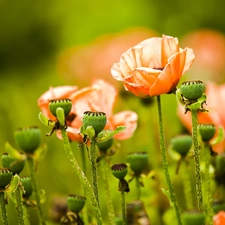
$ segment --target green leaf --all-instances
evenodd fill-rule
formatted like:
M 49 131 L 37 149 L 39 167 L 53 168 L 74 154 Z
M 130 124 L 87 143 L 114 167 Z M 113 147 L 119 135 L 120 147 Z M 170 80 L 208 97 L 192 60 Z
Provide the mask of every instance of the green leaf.
M 209 143 L 212 145 L 219 144 L 224 138 L 224 130 L 222 126 L 221 125 L 218 129 L 218 133 L 215 139 L 212 139 L 214 140 Z
M 47 118 L 41 111 L 38 115 L 39 120 L 46 126 L 48 127 L 52 127 L 49 122 L 49 118 Z
M 17 188 L 20 182 L 20 178 L 17 174 L 15 175 L 14 175 L 9 185 L 6 187 L 5 192 L 10 193 L 14 192 Z
M 170 206 L 174 208 L 174 205 L 172 201 L 171 202 L 171 197 L 169 192 L 170 191 L 162 188 L 161 189 L 166 196 L 168 197 L 170 204 Z
M 41 161 L 46 156 L 47 150 L 47 146 L 45 143 L 41 145 L 35 152 L 34 158 L 39 161 Z
M 113 138 L 113 136 L 125 130 L 127 128 L 124 126 L 118 126 L 114 131 L 104 130 L 98 134 L 97 139 L 96 137 L 96 142 L 99 143 L 101 143 L 107 141 L 109 139 Z
M 184 106 L 185 105 L 183 101 L 182 100 L 182 96 L 181 91 L 182 90 L 178 89 L 176 91 L 176 96 L 177 102 Z
M 25 161 L 26 159 L 26 155 L 24 154 L 20 154 L 18 150 L 13 147 L 7 142 L 6 141 L 4 148 L 5 146 L 5 149 L 10 155 L 12 157 L 19 160 L 20 161 Z
M 41 204 L 45 203 L 46 201 L 46 195 L 45 190 L 41 189 L 40 192 L 40 200 Z

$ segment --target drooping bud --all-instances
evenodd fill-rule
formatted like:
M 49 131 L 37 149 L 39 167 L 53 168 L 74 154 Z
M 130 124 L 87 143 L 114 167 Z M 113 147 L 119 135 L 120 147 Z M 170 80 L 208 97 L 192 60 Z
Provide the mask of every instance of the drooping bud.
M 26 153 L 34 153 L 34 152 L 39 146 L 41 142 L 41 133 L 40 129 L 36 126 L 30 126 L 32 127 L 28 127 L 20 128 L 16 129 L 15 134 L 14 132 L 15 139 L 19 147 Z
M 216 131 L 216 129 L 214 125 L 212 124 L 200 124 L 199 127 L 199 131 L 201 135 L 203 141 L 206 142 L 210 141 L 214 136 Z
M 85 197 L 71 194 L 69 196 L 68 194 L 67 201 L 68 207 L 71 212 L 78 213 L 82 210 L 85 204 L 86 200 L 86 198 Z
M 49 103 L 49 108 L 53 116 L 57 117 L 57 116 L 56 112 L 59 107 L 63 109 L 64 110 L 65 118 L 70 113 L 72 106 L 72 101 L 69 99 L 59 99 L 55 100 L 51 100 Z
M 182 83 L 180 89 L 182 94 L 186 99 L 191 100 L 195 100 L 199 99 L 202 95 L 205 89 L 204 85 L 202 81 L 187 81 Z
M 104 128 L 106 124 L 107 120 L 106 115 L 104 112 L 95 112 L 88 111 L 84 112 L 84 113 L 82 122 L 85 129 L 89 126 L 92 126 L 94 129 L 96 134 L 100 133 Z

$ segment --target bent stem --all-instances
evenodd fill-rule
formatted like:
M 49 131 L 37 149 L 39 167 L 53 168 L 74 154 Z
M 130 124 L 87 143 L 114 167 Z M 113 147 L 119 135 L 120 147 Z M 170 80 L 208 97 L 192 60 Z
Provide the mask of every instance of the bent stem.
M 104 184 L 105 190 L 107 207 L 108 211 L 109 220 L 109 224 L 114 225 L 115 214 L 114 209 L 112 202 L 110 190 L 109 179 L 109 174 L 110 174 L 109 170 L 109 166 L 106 160 L 105 156 L 102 161 L 102 172 Z
M 121 194 L 121 205 L 122 213 L 123 225 L 127 225 L 126 210 L 125 197 L 125 193 L 122 189 Z
M 198 134 L 197 129 L 198 123 L 197 114 L 197 110 L 191 110 L 192 118 L 192 134 L 194 151 L 195 169 L 196 188 L 197 193 L 198 207 L 200 211 L 202 211 L 204 210 L 203 201 L 202 181 L 200 167 L 200 156 L 198 138 Z
M 16 208 L 18 219 L 18 223 L 19 225 L 23 225 L 25 224 L 24 220 L 23 205 L 22 198 L 22 194 L 21 189 L 19 184 L 15 191 L 16 204 Z
M 66 130 L 64 129 L 61 130 L 63 140 L 64 142 L 64 149 L 67 156 L 74 170 L 85 188 L 90 197 L 93 208 L 94 213 L 97 221 L 97 224 L 99 225 L 103 224 L 102 218 L 99 206 L 97 200 L 90 184 L 87 178 L 81 169 L 76 160 L 71 149 L 71 145 L 70 145 Z
M 32 186 L 34 197 L 37 205 L 37 209 L 38 217 L 42 225 L 46 225 L 46 222 L 45 222 L 43 210 L 41 204 L 40 197 L 40 193 L 37 180 L 36 177 L 34 163 L 34 159 L 31 157 L 27 157 L 28 166 L 29 166 L 30 175 Z
M 2 220 L 4 225 L 8 225 L 8 217 L 6 209 L 5 198 L 4 192 L 0 192 L 0 204 L 1 210 Z
M 167 183 L 169 189 L 169 193 L 170 199 L 172 203 L 175 210 L 177 219 L 178 225 L 182 225 L 180 211 L 173 187 L 170 176 L 168 166 L 166 151 L 165 139 L 164 134 L 163 120 L 162 116 L 161 101 L 160 96 L 157 96 L 158 115 L 159 119 L 159 128 L 160 142 L 160 146 L 162 158 L 162 162 L 165 175 Z

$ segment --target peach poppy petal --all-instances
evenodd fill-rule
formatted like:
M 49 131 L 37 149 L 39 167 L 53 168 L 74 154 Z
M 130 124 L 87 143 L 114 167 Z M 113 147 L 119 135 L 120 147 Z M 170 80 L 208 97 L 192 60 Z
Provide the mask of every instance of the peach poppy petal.
M 183 73 L 181 74 L 183 74 L 187 71 L 188 71 L 195 59 L 195 55 L 193 49 L 189 48 L 185 48 L 184 51 L 186 51 L 186 57 L 185 64 L 183 69 Z
M 138 115 L 134 112 L 127 110 L 128 111 L 123 111 L 112 116 L 112 117 L 110 120 L 110 121 L 112 125 L 114 130 L 117 126 L 124 126 L 126 127 L 125 131 L 122 132 L 114 136 L 114 138 L 120 140 L 124 140 L 132 137 L 135 130 L 136 130 L 137 126 Z
M 214 215 L 213 219 L 214 225 L 224 225 L 225 223 L 225 212 L 224 211 L 220 211 L 215 215 Z

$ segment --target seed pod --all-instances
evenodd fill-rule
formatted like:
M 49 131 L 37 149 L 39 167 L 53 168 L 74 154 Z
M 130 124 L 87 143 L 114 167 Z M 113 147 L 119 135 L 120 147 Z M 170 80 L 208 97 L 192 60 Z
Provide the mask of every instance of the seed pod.
M 216 129 L 214 125 L 212 124 L 200 124 L 199 127 L 199 131 L 201 135 L 203 141 L 206 142 L 210 141 L 214 136 L 216 131 Z
M 49 108 L 53 116 L 57 117 L 56 112 L 57 108 L 61 107 L 64 111 L 65 117 L 68 115 L 69 115 L 70 112 L 72 107 L 72 101 L 69 99 L 58 99 L 56 100 L 51 100 L 49 103 Z
M 25 193 L 23 193 L 23 197 L 25 198 L 29 198 L 31 196 L 32 192 L 32 186 L 30 177 L 26 176 L 27 177 L 21 177 L 21 182 L 23 186 Z
M 197 211 L 187 211 L 182 214 L 182 220 L 183 218 L 184 225 L 204 225 L 204 213 L 196 210 Z
M 11 171 L 5 168 L 0 168 L 0 187 L 1 189 L 5 189 L 5 188 L 10 182 L 12 178 L 13 174 Z
M 68 194 L 67 201 L 68 207 L 71 212 L 78 213 L 82 210 L 85 204 L 86 200 L 86 198 L 85 197 L 71 194 L 69 196 Z
M 127 166 L 126 164 L 122 163 L 120 164 L 115 164 L 111 167 L 111 171 L 112 173 L 117 179 L 122 180 L 124 179 L 127 174 L 128 171 Z

